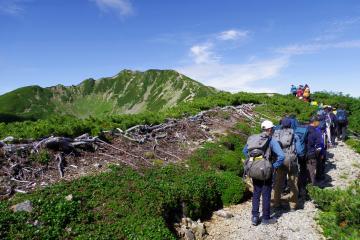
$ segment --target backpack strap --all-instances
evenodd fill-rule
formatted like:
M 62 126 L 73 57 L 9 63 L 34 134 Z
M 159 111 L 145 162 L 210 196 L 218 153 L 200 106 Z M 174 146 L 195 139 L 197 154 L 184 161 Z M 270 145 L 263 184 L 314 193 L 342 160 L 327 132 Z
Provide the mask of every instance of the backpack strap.
M 273 139 L 270 137 L 269 136 L 268 140 L 265 153 L 264 153 L 263 157 L 269 161 L 271 162 L 271 154 L 272 156 L 271 152 L 272 153 L 270 145 L 270 141 Z

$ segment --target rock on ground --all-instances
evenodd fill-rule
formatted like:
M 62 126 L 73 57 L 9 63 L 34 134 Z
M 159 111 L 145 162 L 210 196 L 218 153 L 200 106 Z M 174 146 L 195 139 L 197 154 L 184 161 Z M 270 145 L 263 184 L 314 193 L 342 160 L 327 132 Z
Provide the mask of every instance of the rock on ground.
M 15 212 L 19 212 L 23 211 L 28 212 L 32 212 L 33 208 L 31 201 L 27 200 L 23 202 L 15 205 L 11 206 L 11 209 Z
M 304 208 L 294 212 L 290 212 L 285 210 L 280 213 L 272 214 L 278 218 L 278 223 L 271 225 L 266 225 L 252 226 L 250 221 L 251 217 L 251 200 L 241 204 L 228 207 L 225 211 L 232 213 L 235 217 L 227 219 L 214 214 L 211 220 L 205 223 L 208 234 L 206 240 L 248 240 L 261 240 L 265 239 L 280 240 L 294 240 L 299 239 L 316 240 L 325 239 L 321 233 L 321 229 L 314 220 L 317 214 L 317 210 L 313 203 L 309 201 L 304 203 Z M 354 180 L 360 178 L 360 155 L 356 153 L 341 141 L 336 148 L 329 149 L 328 154 L 329 159 L 326 164 L 326 175 L 325 180 L 320 183 L 324 187 L 346 187 Z

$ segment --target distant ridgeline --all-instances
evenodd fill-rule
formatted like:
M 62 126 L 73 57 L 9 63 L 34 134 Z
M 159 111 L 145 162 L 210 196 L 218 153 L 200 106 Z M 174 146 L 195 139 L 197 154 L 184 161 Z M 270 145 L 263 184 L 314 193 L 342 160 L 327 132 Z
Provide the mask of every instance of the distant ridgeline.
M 214 88 L 206 86 L 183 75 L 173 70 L 150 70 L 143 72 L 137 71 L 123 70 L 114 77 L 102 78 L 98 80 L 88 79 L 77 85 L 68 87 L 61 85 L 45 88 L 37 86 L 31 86 L 20 88 L 0 96 L 0 121 L 5 122 L 9 122 L 26 120 L 43 119 L 53 115 L 70 115 L 82 118 L 90 116 L 102 116 L 108 114 L 122 114 L 137 113 L 147 111 L 157 111 L 177 105 L 179 102 L 192 100 L 196 98 L 207 96 L 214 94 L 218 91 Z

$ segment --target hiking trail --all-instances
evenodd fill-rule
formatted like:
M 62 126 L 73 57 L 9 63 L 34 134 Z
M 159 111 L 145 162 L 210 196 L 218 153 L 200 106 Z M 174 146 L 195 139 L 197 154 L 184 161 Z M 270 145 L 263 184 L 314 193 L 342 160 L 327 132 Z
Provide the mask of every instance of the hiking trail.
M 251 198 L 243 203 L 224 208 L 225 211 L 232 214 L 233 218 L 226 218 L 220 217 L 214 214 L 210 220 L 204 223 L 207 229 L 208 235 L 205 239 L 208 240 L 236 240 L 245 240 L 249 239 L 254 240 L 271 239 L 292 240 L 301 239 L 316 240 L 325 239 L 321 233 L 321 229 L 317 224 L 315 219 L 318 211 L 314 204 L 310 201 L 306 201 L 303 208 L 294 212 L 290 212 L 285 210 L 274 215 L 278 218 L 278 223 L 271 225 L 267 225 L 252 226 L 250 221 L 251 217 Z M 326 163 L 325 178 L 320 184 L 325 187 L 338 187 L 343 188 L 349 185 L 349 183 L 360 177 L 360 155 L 356 153 L 345 144 L 340 141 L 335 148 L 328 149 L 328 159 Z

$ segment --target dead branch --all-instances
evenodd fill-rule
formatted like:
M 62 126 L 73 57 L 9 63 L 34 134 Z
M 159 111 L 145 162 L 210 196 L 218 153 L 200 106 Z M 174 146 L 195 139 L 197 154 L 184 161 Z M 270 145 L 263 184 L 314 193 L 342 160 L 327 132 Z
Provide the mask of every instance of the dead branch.
M 57 165 L 60 177 L 61 178 L 65 177 L 64 176 L 64 165 L 63 158 L 61 153 L 58 153 L 57 155 L 56 153 L 55 160 L 58 160 L 58 164 Z
M 110 147 L 123 153 L 127 155 L 131 156 L 135 158 L 139 158 L 146 162 L 146 163 L 150 164 L 147 159 L 143 158 L 143 157 L 132 154 L 126 151 L 116 147 L 100 139 L 97 140 L 105 145 Z
M 130 166 L 135 169 L 138 169 L 138 167 L 130 162 L 126 161 L 122 159 L 109 154 L 103 153 L 99 153 L 99 155 L 101 155 L 109 157 L 117 160 L 125 164 Z

